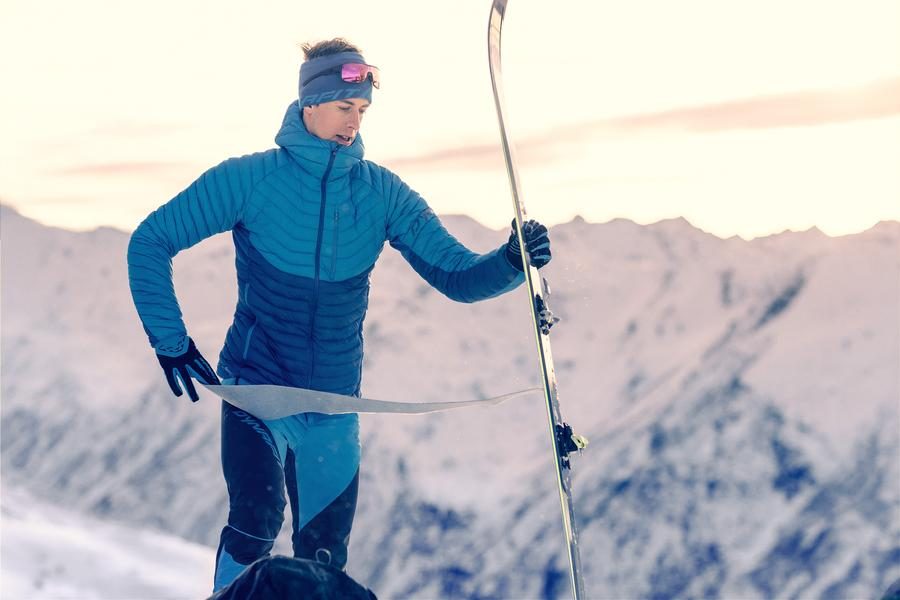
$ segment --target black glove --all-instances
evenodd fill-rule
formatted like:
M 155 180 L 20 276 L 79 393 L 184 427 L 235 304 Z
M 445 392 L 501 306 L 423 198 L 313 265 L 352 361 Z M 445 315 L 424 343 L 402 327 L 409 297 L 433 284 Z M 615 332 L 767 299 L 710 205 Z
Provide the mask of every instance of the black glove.
M 547 228 L 533 219 L 523 223 L 522 230 L 527 252 L 532 265 L 539 269 L 547 264 L 551 259 L 550 243 Z M 516 233 L 515 220 L 511 223 L 512 231 L 506 249 L 505 255 L 510 264 L 519 271 L 524 271 L 518 237 Z
M 172 355 L 175 351 L 157 349 L 157 357 L 164 371 L 168 383 L 175 396 L 179 397 L 184 393 L 178 383 L 178 378 L 188 393 L 193 402 L 199 401 L 199 397 L 192 382 L 191 377 L 209 385 L 219 385 L 220 382 L 214 371 L 206 360 L 199 352 L 191 338 L 187 338 L 187 348 L 182 352 L 176 355 Z

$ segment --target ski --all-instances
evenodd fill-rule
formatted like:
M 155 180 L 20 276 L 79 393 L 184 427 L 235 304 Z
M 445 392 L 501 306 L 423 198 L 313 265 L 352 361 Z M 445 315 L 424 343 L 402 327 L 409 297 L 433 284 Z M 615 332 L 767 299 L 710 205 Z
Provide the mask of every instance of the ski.
M 534 266 L 530 264 L 522 231 L 522 227 L 527 218 L 524 204 L 521 196 L 514 149 L 507 133 L 504 116 L 504 100 L 501 78 L 501 30 L 508 0 L 493 0 L 489 21 L 488 35 L 489 64 L 494 99 L 498 119 L 503 152 L 508 173 L 515 212 L 515 225 L 525 266 L 525 279 L 530 301 L 551 437 L 556 463 L 557 482 L 562 511 L 563 525 L 567 544 L 573 597 L 577 600 L 584 598 L 584 588 L 572 498 L 569 454 L 584 449 L 588 440 L 575 434 L 570 426 L 563 422 L 559 405 L 557 380 L 554 369 L 549 336 L 551 327 L 559 320 L 551 313 L 547 300 L 550 291 L 547 283 Z

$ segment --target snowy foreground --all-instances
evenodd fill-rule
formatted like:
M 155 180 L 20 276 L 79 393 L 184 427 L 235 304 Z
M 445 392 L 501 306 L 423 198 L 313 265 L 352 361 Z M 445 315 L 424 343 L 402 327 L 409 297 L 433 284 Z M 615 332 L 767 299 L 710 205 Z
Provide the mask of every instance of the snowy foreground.
M 215 558 L 213 549 L 175 537 L 111 523 L 81 514 L 72 513 L 36 500 L 23 492 L 4 487 L 0 496 L 0 558 L 2 565 L 0 576 L 0 598 L 11 600 L 69 599 L 74 600 L 113 599 L 156 600 L 207 597 L 211 591 L 210 575 Z
M 900 573 L 900 223 L 886 222 L 858 235 L 830 238 L 815 230 L 754 240 L 718 239 L 679 219 L 642 227 L 624 220 L 594 225 L 578 219 L 552 228 L 554 260 L 545 270 L 553 289 L 550 306 L 563 318 L 552 336 L 564 418 L 593 443 L 574 463 L 574 491 L 586 586 L 590 598 L 876 599 Z M 128 234 L 108 228 L 82 234 L 47 228 L 3 208 L 2 369 L 3 599 L 38 588 L 112 599 L 203 598 L 208 592 L 213 550 L 226 516 L 226 494 L 218 463 L 218 400 L 205 393 L 196 405 L 170 395 L 130 302 L 124 258 Z M 540 397 L 513 399 L 496 407 L 418 416 L 364 416 L 359 508 L 350 547 L 349 574 L 384 598 L 538 599 L 568 597 L 567 566 L 543 403 Z M 374 274 L 366 337 L 363 395 L 380 400 L 437 401 L 474 399 L 531 387 L 538 382 L 527 304 L 521 291 L 475 305 L 454 304 L 426 286 L 388 246 Z M 175 259 L 176 287 L 190 332 L 207 358 L 214 362 L 235 306 L 234 254 L 229 237 L 219 235 Z M 473 249 L 486 252 L 506 240 L 506 233 L 487 230 L 469 219 L 449 217 L 446 226 Z M 66 514 L 11 495 L 17 490 L 66 509 Z M 143 531 L 168 532 L 197 546 Z M 275 548 L 287 551 L 284 534 Z

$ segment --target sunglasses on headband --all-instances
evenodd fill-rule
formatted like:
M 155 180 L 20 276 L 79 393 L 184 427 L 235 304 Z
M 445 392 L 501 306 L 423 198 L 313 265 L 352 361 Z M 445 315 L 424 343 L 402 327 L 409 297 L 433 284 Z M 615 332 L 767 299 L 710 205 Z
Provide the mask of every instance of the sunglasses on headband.
M 361 63 L 347 63 L 324 71 L 313 76 L 304 83 L 308 83 L 314 79 L 329 74 L 340 73 L 342 81 L 349 83 L 360 83 L 370 78 L 374 88 L 380 88 L 380 73 L 378 68 L 374 66 Z

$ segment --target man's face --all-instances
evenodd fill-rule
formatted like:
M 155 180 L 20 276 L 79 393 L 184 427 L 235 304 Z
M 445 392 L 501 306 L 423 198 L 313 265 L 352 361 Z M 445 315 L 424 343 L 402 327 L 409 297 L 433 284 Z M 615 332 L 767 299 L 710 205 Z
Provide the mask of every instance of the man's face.
M 356 98 L 333 101 L 303 108 L 303 119 L 308 131 L 321 139 L 335 142 L 347 146 L 352 144 L 360 128 L 363 116 L 370 104 L 367 100 Z

